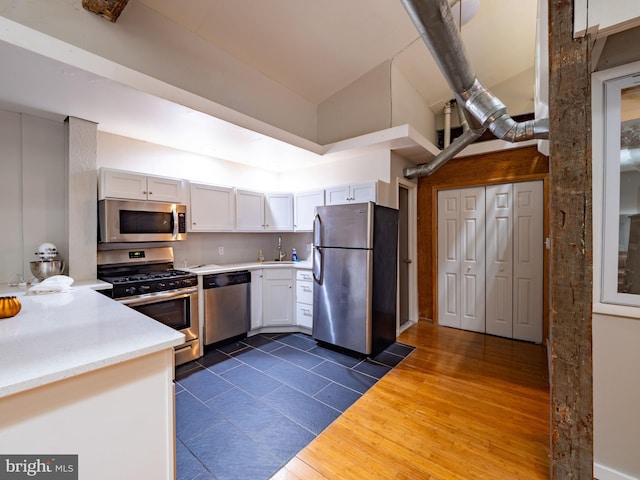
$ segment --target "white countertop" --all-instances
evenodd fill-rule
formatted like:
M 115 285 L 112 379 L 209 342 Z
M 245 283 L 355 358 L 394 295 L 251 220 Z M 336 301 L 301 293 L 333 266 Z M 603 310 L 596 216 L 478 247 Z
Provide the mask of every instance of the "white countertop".
M 277 262 L 279 261 L 271 261 L 259 262 L 255 261 L 220 265 L 212 264 L 186 267 L 181 269 L 200 275 L 229 272 L 240 270 L 248 270 L 280 268 L 309 269 L 313 268 L 311 259 L 307 260 L 302 260 L 297 262 L 287 261 Z
M 22 304 L 22 310 L 14 317 L 0 320 L 0 398 L 22 391 L 179 345 L 184 342 L 184 335 L 164 325 L 89 288 L 75 287 L 72 292 L 26 296 L 22 287 L 0 287 L 0 296 L 16 296 Z

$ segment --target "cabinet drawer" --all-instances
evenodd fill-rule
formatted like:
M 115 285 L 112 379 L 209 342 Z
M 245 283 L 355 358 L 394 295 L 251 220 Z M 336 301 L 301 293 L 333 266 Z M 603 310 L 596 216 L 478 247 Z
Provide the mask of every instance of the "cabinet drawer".
M 314 304 L 313 303 L 313 284 L 310 282 L 302 282 L 298 281 L 296 284 L 296 300 L 298 303 L 302 303 L 310 305 Z
M 296 279 L 298 280 L 307 281 L 312 281 L 313 279 L 312 272 L 309 270 L 298 270 L 296 275 Z
M 293 280 L 292 270 L 288 268 L 276 268 L 272 269 L 266 268 L 264 270 L 264 276 L 266 279 Z
M 298 303 L 296 310 L 296 322 L 298 326 L 302 326 L 311 329 L 313 325 L 313 310 L 311 305 L 302 304 Z

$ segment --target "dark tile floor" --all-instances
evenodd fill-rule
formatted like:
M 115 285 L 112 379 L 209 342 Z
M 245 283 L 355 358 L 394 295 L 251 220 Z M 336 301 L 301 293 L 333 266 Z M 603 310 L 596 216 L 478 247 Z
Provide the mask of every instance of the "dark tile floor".
M 414 348 L 397 342 L 374 358 L 363 360 L 320 346 L 309 336 L 297 333 L 259 335 L 225 345 L 210 351 L 197 361 L 178 367 L 176 373 L 177 480 L 233 479 L 266 480 L 274 474 L 383 376 L 407 356 Z

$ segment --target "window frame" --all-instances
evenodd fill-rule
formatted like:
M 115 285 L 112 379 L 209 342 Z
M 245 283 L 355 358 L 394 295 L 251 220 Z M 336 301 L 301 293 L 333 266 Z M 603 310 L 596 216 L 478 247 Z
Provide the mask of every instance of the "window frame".
M 622 89 L 640 84 L 640 61 L 592 74 L 592 128 L 593 216 L 594 277 L 593 290 L 593 312 L 640 318 L 640 294 L 618 293 L 618 253 L 620 206 L 620 110 Z

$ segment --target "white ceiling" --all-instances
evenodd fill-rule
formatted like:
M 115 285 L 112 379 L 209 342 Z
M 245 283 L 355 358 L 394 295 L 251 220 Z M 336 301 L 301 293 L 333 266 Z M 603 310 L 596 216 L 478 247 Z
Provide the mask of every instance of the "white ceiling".
M 245 0 L 131 0 L 130 5 L 138 1 L 222 49 L 313 103 L 321 102 L 385 61 L 391 60 L 422 96 L 435 113 L 440 111 L 444 102 L 453 96 L 399 0 L 271 0 L 267 1 Z M 206 155 L 251 164 L 261 157 L 260 167 L 278 171 L 321 162 L 323 152 L 340 151 L 341 147 L 324 147 L 286 132 L 271 135 L 275 130 L 256 121 L 245 122 L 257 127 L 243 128 L 215 117 L 217 109 L 211 101 L 202 108 L 196 102 L 179 104 L 146 93 L 132 84 L 124 85 L 76 67 L 68 58 L 85 58 L 86 53 L 0 17 L 0 37 L 9 43 L 0 42 L 0 61 L 13 67 L 0 77 L 0 108 L 36 114 L 43 112 L 87 119 L 97 122 L 100 130 Z M 489 89 L 533 68 L 537 0 L 481 0 L 478 14 L 461 28 L 469 57 L 479 78 Z M 533 92 L 532 84 L 523 84 L 521 94 L 530 100 Z M 90 61 L 106 71 L 114 69 L 107 62 L 99 63 L 94 56 Z M 422 137 L 417 142 L 422 152 L 436 148 L 431 145 L 421 146 Z M 416 144 L 411 138 L 406 151 L 413 152 Z M 42 56 L 31 48 L 41 44 Z M 178 93 L 176 98 L 187 99 L 186 92 Z
M 318 104 L 390 58 L 435 112 L 439 112 L 444 102 L 452 96 L 438 69 L 399 0 L 272 0 L 266 1 L 244 0 L 190 0 L 186 2 L 171 0 L 137 0 L 270 77 L 313 103 Z M 534 64 L 537 0 L 481 0 L 477 15 L 462 27 L 462 35 L 468 55 L 481 81 L 490 88 L 532 68 Z M 523 95 L 533 96 L 532 83 L 523 87 Z

